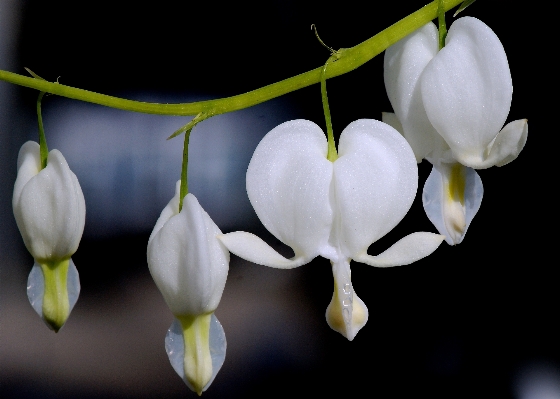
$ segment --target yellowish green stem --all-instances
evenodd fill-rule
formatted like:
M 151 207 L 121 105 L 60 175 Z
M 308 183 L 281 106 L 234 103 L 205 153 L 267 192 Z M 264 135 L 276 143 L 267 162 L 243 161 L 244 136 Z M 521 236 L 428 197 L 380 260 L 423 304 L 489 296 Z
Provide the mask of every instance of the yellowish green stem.
M 58 262 L 39 263 L 43 272 L 44 280 L 44 292 L 42 309 L 44 319 L 53 329 L 56 333 L 64 325 L 70 313 L 70 309 L 67 285 L 67 280 L 69 264 L 69 259 Z
M 445 39 L 447 35 L 447 31 L 445 19 L 445 15 L 444 0 L 438 0 L 438 34 L 439 50 L 441 50 L 445 45 Z
M 48 149 L 44 132 L 43 120 L 42 119 L 41 105 L 42 99 L 45 93 L 46 92 L 41 92 L 38 97 L 37 102 L 37 107 L 36 105 L 37 111 L 38 119 L 39 141 L 40 147 L 41 169 L 44 169 L 47 165 L 48 153 Z
M 328 99 L 326 87 L 326 79 L 325 77 L 327 69 L 327 66 L 340 57 L 342 51 L 338 53 L 335 53 L 328 59 L 323 68 L 321 82 L 321 89 L 322 101 L 326 124 L 327 132 L 328 146 L 327 159 L 332 162 L 336 161 L 338 157 L 335 143 L 329 104 Z
M 167 104 L 140 102 L 114 97 L 22 75 L 0 70 L 0 80 L 69 98 L 93 103 L 124 110 L 144 113 L 166 115 L 196 115 L 202 112 L 212 115 L 216 115 L 243 109 L 320 82 L 323 66 L 315 69 L 243 94 L 225 98 L 198 102 L 175 104 Z M 438 4 L 439 0 L 435 0 L 399 21 L 367 40 L 353 47 L 346 49 L 343 55 L 337 61 L 330 66 L 326 74 L 326 78 L 331 78 L 352 71 L 378 55 L 390 46 L 414 31 L 437 17 Z M 463 0 L 442 0 L 443 8 L 447 11 L 460 4 Z
M 203 389 L 209 382 L 213 374 L 212 363 L 209 344 L 210 324 L 212 313 L 200 315 L 176 316 L 182 326 L 185 349 L 184 354 L 184 371 L 187 379 L 199 396 L 202 394 Z

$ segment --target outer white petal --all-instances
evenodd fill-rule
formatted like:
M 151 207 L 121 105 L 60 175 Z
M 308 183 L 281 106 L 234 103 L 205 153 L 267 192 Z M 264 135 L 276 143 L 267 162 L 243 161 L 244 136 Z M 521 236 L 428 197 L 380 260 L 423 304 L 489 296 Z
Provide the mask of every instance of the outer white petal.
M 450 245 L 455 245 L 461 243 L 469 226 L 480 207 L 483 195 L 483 187 L 481 179 L 474 169 L 460 165 L 464 179 L 464 203 L 461 203 L 450 197 L 449 192 L 449 182 L 451 178 L 451 166 L 442 164 L 438 167 L 434 166 L 428 178 L 425 183 L 422 196 L 423 206 L 428 217 L 440 233 L 446 237 L 446 242 Z M 457 219 L 462 219 L 460 228 L 456 228 L 458 224 Z
M 150 236 L 148 242 L 148 246 L 154 237 L 169 219 L 179 213 L 180 189 L 181 182 L 179 179 L 176 183 L 175 194 L 174 196 L 162 211 Z
M 377 256 L 371 256 L 364 252 L 355 256 L 354 259 L 355 261 L 378 267 L 387 267 L 407 265 L 425 257 L 429 255 L 436 250 L 446 237 L 442 235 L 426 232 L 417 232 L 409 235 L 398 241 L 385 251 Z
M 446 38 L 446 45 L 432 60 L 426 67 L 421 77 L 421 89 L 423 101 L 429 120 L 451 148 L 456 159 L 463 164 L 474 168 L 485 159 L 485 153 L 488 146 L 494 139 L 503 125 L 509 112 L 512 95 L 512 83 L 507 58 L 501 43 L 492 30 L 478 19 L 464 16 L 453 23 Z
M 288 259 L 284 257 L 277 252 L 259 237 L 250 233 L 239 231 L 217 236 L 219 240 L 227 247 L 229 251 L 244 259 L 260 265 L 283 269 L 289 269 L 303 265 L 307 260 L 302 257 L 292 259 Z
M 499 133 L 489 147 L 489 157 L 478 167 L 503 166 L 516 159 L 526 143 L 528 132 L 528 123 L 526 119 L 509 122 Z
M 326 248 L 333 217 L 329 196 L 333 170 L 333 164 L 326 159 L 327 149 L 327 141 L 324 133 L 315 123 L 305 120 L 293 120 L 282 124 L 270 131 L 260 142 L 255 151 L 248 167 L 246 181 L 249 199 L 263 225 L 278 239 L 292 248 L 297 258 L 303 257 L 308 261 L 315 257 Z
M 339 144 L 339 157 L 334 163 L 334 192 L 336 208 L 332 234 L 330 239 L 332 246 L 339 248 L 344 257 L 352 259 L 355 255 L 366 251 L 368 247 L 396 226 L 408 211 L 415 197 L 418 181 L 418 176 L 416 160 L 410 147 L 404 138 L 390 126 L 382 122 L 369 119 L 362 119 L 351 123 L 341 134 Z
M 438 52 L 438 35 L 436 26 L 430 22 L 390 47 L 385 51 L 384 64 L 384 80 L 388 96 L 394 110 L 403 128 L 401 131 L 411 146 L 416 156 L 418 163 L 433 150 L 434 142 L 439 136 L 428 119 L 422 100 L 419 81 L 421 75 L 425 67 Z
M 39 144 L 30 141 L 23 145 L 18 156 L 18 176 L 14 187 L 13 202 L 14 215 L 25 244 L 28 250 L 37 261 L 68 259 L 77 249 L 83 232 L 85 221 L 85 200 L 79 183 L 74 173 L 70 169 L 63 155 L 57 150 L 50 151 L 47 162 L 47 167 L 39 171 L 40 165 Z
M 194 195 L 189 194 L 184 198 L 183 207 L 180 213 L 168 219 L 154 235 L 148 245 L 147 255 L 150 272 L 155 282 L 172 312 L 176 315 L 196 315 L 214 311 L 218 305 L 226 282 L 229 262 L 229 253 L 225 247 L 216 237 L 222 233 L 200 205 Z M 166 217 L 163 211 L 161 217 Z

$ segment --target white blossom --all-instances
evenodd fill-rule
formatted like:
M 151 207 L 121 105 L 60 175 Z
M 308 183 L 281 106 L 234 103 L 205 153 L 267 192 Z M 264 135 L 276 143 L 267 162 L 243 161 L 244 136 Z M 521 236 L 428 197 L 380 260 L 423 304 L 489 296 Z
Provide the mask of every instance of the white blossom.
M 341 133 L 337 160 L 332 162 L 327 159 L 327 140 L 321 129 L 315 123 L 305 120 L 296 120 L 283 123 L 268 133 L 258 145 L 249 164 L 246 179 L 248 196 L 261 222 L 279 240 L 292 248 L 295 257 L 288 259 L 279 254 L 258 237 L 246 232 L 233 232 L 219 237 L 232 253 L 255 263 L 272 267 L 288 269 L 306 264 L 319 255 L 331 260 L 335 286 L 332 300 L 326 311 L 327 323 L 351 341 L 367 321 L 368 315 L 367 307 L 353 291 L 350 275 L 350 260 L 381 267 L 401 265 L 411 263 L 433 252 L 442 241 L 442 236 L 430 233 L 414 233 L 402 239 L 377 257 L 366 254 L 368 247 L 386 234 L 398 224 L 410 208 L 417 190 L 417 165 L 411 148 L 401 135 L 388 125 L 379 121 L 363 119 L 352 123 Z
M 410 144 L 419 163 L 424 158 L 433 164 L 433 170 L 424 186 L 423 195 L 424 207 L 428 216 L 449 244 L 457 244 L 461 242 L 472 219 L 480 207 L 483 191 L 482 183 L 477 173 L 473 170 L 505 165 L 517 157 L 525 144 L 528 132 L 527 120 L 517 120 L 504 125 L 510 109 L 513 87 L 507 58 L 501 42 L 490 28 L 476 18 L 464 17 L 456 20 L 450 27 L 444 47 L 438 51 L 438 34 L 436 26 L 431 22 L 387 49 L 384 61 L 384 78 L 388 95 L 396 115 L 385 113 L 382 119 L 401 132 Z

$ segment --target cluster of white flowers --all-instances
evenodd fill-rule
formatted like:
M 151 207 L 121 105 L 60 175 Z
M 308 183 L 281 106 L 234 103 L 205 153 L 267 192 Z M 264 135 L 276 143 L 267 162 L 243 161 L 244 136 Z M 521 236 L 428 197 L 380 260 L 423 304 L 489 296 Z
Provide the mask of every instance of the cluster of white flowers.
M 257 264 L 285 269 L 301 266 L 320 255 L 331 262 L 334 281 L 333 297 L 326 310 L 326 321 L 331 328 L 351 341 L 368 320 L 368 308 L 353 291 L 350 267 L 351 260 L 373 266 L 385 267 L 409 264 L 430 254 L 445 240 L 452 245 L 460 243 L 482 200 L 482 183 L 474 169 L 505 165 L 517 157 L 526 142 L 528 128 L 526 120 L 514 121 L 502 128 L 508 115 L 512 96 L 512 82 L 504 49 L 492 30 L 475 18 L 465 17 L 457 20 L 450 28 L 445 47 L 439 51 L 437 27 L 430 23 L 389 48 L 385 55 L 385 86 L 395 114 L 384 113 L 383 120 L 361 119 L 350 124 L 340 135 L 337 160 L 327 160 L 328 141 L 320 127 L 308 120 L 295 120 L 283 123 L 269 132 L 258 145 L 248 166 L 246 182 L 249 199 L 263 225 L 280 241 L 292 248 L 294 256 L 287 260 L 257 236 L 246 232 L 222 233 L 192 194 L 187 194 L 180 210 L 180 181 L 172 199 L 162 212 L 149 239 L 147 257 L 150 273 L 176 319 L 166 335 L 166 347 L 172 366 L 191 389 L 200 395 L 210 385 L 224 361 L 226 345 L 224 330 L 213 314 L 219 304 L 228 273 L 230 252 Z M 32 305 L 52 329 L 58 330 L 66 321 L 79 293 L 78 273 L 70 258 L 77 249 L 84 228 L 85 204 L 80 185 L 58 150 L 50 151 L 46 168 L 42 169 L 38 143 L 28 142 L 20 150 L 13 200 L 14 214 L 25 244 L 35 261 L 29 280 L 28 294 Z M 426 213 L 440 233 L 418 232 L 407 235 L 377 257 L 367 254 L 368 247 L 392 230 L 408 212 L 417 193 L 418 181 L 417 163 L 425 158 L 433 164 L 433 170 L 425 184 L 422 197 Z

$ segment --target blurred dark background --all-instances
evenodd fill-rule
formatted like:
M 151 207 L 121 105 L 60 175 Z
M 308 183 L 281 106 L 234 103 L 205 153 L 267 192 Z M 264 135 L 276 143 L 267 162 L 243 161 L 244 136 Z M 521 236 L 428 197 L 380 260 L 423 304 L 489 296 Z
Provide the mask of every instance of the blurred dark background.
M 533 129 L 519 158 L 507 166 L 479 171 L 485 190 L 483 203 L 462 244 L 453 248 L 444 243 L 433 255 L 411 265 L 390 269 L 377 269 L 352 262 L 352 280 L 356 291 L 370 309 L 369 321 L 351 343 L 328 327 L 323 315 L 333 293 L 330 263 L 321 258 L 289 272 L 257 266 L 232 257 L 227 285 L 216 313 L 229 340 L 225 363 L 204 398 L 252 398 L 267 395 L 400 398 L 422 396 L 434 398 L 484 397 L 530 399 L 560 398 L 557 262 L 551 250 L 557 220 L 553 183 L 542 183 L 543 170 L 553 179 L 553 148 L 541 139 L 545 111 L 530 113 L 533 91 L 542 76 L 529 37 L 536 24 L 524 6 L 502 1 L 477 1 L 462 14 L 480 18 L 499 35 L 508 56 L 515 88 L 509 120 L 529 118 Z M 25 288 L 32 261 L 17 230 L 10 205 L 18 150 L 25 141 L 36 138 L 35 91 L 0 82 L 0 396 L 4 398 L 108 398 L 195 397 L 174 372 L 164 352 L 164 336 L 173 319 L 149 275 L 145 257 L 148 236 L 180 176 L 182 139 L 164 140 L 190 118 L 136 114 L 51 96 L 43 100 L 43 116 L 50 149 L 59 148 L 80 180 L 86 199 L 86 228 L 75 256 L 83 291 L 66 325 L 57 335 L 47 329 L 28 303 Z M 321 1 L 218 2 L 181 2 L 83 1 L 0 0 L 0 68 L 25 75 L 25 66 L 46 79 L 97 92 L 145 101 L 182 102 L 236 95 L 323 65 L 329 55 L 309 28 L 314 22 L 323 41 L 335 49 L 354 46 L 424 5 L 427 1 L 388 2 L 382 6 L 350 0 L 331 8 Z M 254 148 L 268 131 L 285 120 L 304 118 L 325 126 L 318 84 L 239 112 L 218 116 L 197 126 L 192 135 L 189 187 L 223 231 L 246 230 L 260 235 L 285 252 L 260 225 L 245 194 L 244 174 Z M 327 82 L 335 135 L 354 119 L 381 118 L 381 111 L 392 111 L 383 86 L 383 54 L 356 70 Z M 420 193 L 403 222 L 369 249 L 378 254 L 402 237 L 415 231 L 435 231 L 422 210 Z M 419 165 L 421 188 L 432 166 L 425 161 Z

